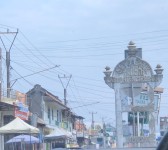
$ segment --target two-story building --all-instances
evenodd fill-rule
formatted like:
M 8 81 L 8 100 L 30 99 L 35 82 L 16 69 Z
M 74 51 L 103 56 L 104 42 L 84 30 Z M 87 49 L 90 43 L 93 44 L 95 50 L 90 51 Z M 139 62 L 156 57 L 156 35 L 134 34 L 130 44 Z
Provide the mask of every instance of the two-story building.
M 86 145 L 85 140 L 87 136 L 88 139 L 88 136 L 86 126 L 83 121 L 84 118 L 82 116 L 78 116 L 76 120 L 74 125 L 76 126 L 74 127 L 76 131 L 76 134 L 77 142 L 79 146 Z
M 30 112 L 32 113 L 31 118 L 31 124 L 38 127 L 41 131 L 41 137 L 45 137 L 45 136 L 50 134 L 53 135 L 54 131 L 58 131 L 59 129 L 59 132 L 65 135 L 64 137 L 72 138 L 73 140 L 73 133 L 72 131 L 74 127 L 75 119 L 76 116 L 72 113 L 68 107 L 62 103 L 62 102 L 59 98 L 48 91 L 39 85 L 37 84 L 31 90 L 27 92 L 27 104 L 29 107 Z M 58 138 L 55 136 L 52 137 L 54 138 L 48 138 L 50 139 L 46 141 L 49 141 L 53 148 L 57 147 L 59 145 L 57 144 L 62 142 L 59 141 L 58 143 L 57 141 Z M 60 140 L 63 141 L 63 145 L 61 146 L 62 148 L 64 144 L 65 146 L 65 140 Z M 43 124 L 45 126 L 39 126 L 40 124 L 42 125 Z
M 17 117 L 19 117 L 24 120 L 27 121 L 28 121 L 28 117 L 29 111 L 28 113 L 28 108 L 25 104 L 26 100 L 26 96 L 25 94 L 18 91 L 12 90 L 11 89 L 9 97 L 7 99 L 7 96 L 4 92 L 2 96 L 1 94 L 0 109 L 0 127 L 1 127 L 7 124 Z M 0 150 L 9 149 L 11 149 L 11 145 L 5 143 L 7 142 L 7 141 L 17 135 L 17 134 L 4 134 L 0 135 Z

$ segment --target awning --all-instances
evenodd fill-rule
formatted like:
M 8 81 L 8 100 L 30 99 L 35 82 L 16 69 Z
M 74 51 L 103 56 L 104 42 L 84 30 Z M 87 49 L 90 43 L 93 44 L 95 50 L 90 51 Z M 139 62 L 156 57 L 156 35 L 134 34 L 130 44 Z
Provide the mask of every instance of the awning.
M 46 125 L 44 120 L 38 117 L 37 119 L 37 123 L 42 125 Z
M 0 128 L 0 134 L 15 133 L 30 133 L 28 134 L 33 133 L 38 133 L 40 132 L 38 128 L 35 127 L 28 124 L 19 118 L 18 117 L 16 118 L 15 119 L 4 126 Z
M 59 129 L 67 136 L 67 137 L 72 138 L 72 133 L 62 128 Z
M 3 102 L 1 100 L 0 104 L 0 108 L 1 112 L 3 110 L 9 109 L 7 110 L 11 109 L 14 109 L 16 107 L 14 105 L 9 103 Z
M 11 139 L 5 143 L 13 143 L 22 142 L 22 141 L 26 143 L 41 143 L 41 141 L 37 138 L 31 135 L 25 135 L 21 134 L 23 135 L 16 136 Z
M 63 138 L 67 138 L 71 139 L 72 138 L 72 134 L 69 132 L 61 128 L 55 127 L 53 132 L 52 132 L 44 137 L 46 138 L 44 139 L 54 139 Z
M 52 130 L 53 130 L 57 127 L 49 125 L 48 124 L 44 127 L 49 129 Z

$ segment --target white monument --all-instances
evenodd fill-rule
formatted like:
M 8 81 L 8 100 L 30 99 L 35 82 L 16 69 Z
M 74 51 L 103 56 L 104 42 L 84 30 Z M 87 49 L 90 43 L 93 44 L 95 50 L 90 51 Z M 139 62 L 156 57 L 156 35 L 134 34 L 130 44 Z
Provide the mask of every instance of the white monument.
M 154 102 L 154 88 L 158 86 L 161 83 L 163 76 L 162 74 L 163 70 L 160 65 L 157 65 L 156 69 L 155 70 L 155 75 L 151 67 L 146 61 L 142 60 L 142 49 L 140 48 L 136 48 L 135 44 L 131 41 L 128 46 L 128 50 L 125 50 L 125 59 L 116 65 L 113 72 L 112 70 L 111 72 L 110 67 L 106 67 L 104 72 L 105 76 L 104 79 L 106 84 L 115 91 L 115 109 L 116 119 L 117 141 L 117 148 L 122 148 L 124 143 L 123 138 L 122 115 L 123 112 L 130 112 L 137 113 L 137 117 L 139 122 L 139 112 L 149 112 L 149 129 L 150 129 L 148 137 L 141 136 L 140 133 L 134 134 L 126 139 L 126 142 L 136 144 L 147 142 L 150 143 L 151 146 L 154 145 L 155 135 L 155 123 L 157 119 L 156 116 Z M 147 94 L 149 98 L 149 102 L 144 104 L 145 105 L 136 105 L 135 97 L 137 97 L 142 91 L 145 86 L 147 89 Z

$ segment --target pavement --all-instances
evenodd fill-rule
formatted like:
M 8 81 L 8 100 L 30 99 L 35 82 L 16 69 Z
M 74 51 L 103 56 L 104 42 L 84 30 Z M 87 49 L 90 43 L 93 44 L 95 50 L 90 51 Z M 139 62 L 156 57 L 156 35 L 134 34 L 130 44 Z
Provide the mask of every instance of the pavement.
M 96 149 L 83 149 L 83 148 L 80 150 L 156 150 L 156 147 L 153 147 L 149 148 L 113 148 L 109 149 L 111 148 L 103 149 L 104 148 Z M 75 149 L 61 148 L 56 148 L 51 150 L 77 150 L 75 147 Z

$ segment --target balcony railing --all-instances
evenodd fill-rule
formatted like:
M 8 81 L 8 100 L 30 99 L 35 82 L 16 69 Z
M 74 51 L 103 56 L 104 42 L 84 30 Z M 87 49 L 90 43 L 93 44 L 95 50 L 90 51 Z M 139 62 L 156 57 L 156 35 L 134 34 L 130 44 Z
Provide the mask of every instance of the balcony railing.
M 13 99 L 17 100 L 16 99 L 17 95 L 16 96 L 17 91 L 15 90 L 10 90 L 10 94 L 9 97 L 7 96 L 7 90 L 2 90 L 1 96 L 3 97 L 1 98 L 7 98 L 8 97 L 8 98 Z

